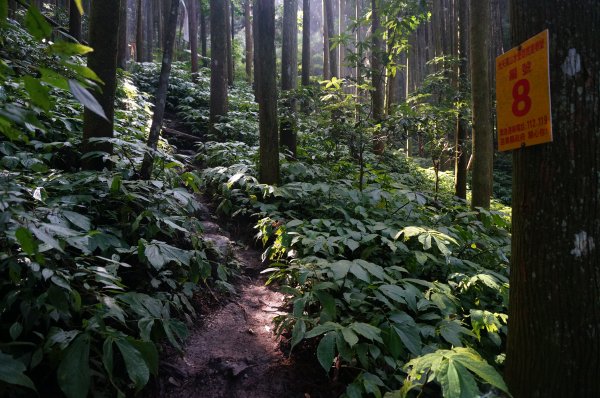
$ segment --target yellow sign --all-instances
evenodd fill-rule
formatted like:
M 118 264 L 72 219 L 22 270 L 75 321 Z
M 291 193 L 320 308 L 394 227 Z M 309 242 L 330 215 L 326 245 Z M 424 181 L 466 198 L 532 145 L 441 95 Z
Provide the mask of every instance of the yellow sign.
M 499 151 L 505 151 L 517 148 L 545 143 L 552 141 L 552 123 L 551 116 L 548 29 L 496 58 L 497 126 Z

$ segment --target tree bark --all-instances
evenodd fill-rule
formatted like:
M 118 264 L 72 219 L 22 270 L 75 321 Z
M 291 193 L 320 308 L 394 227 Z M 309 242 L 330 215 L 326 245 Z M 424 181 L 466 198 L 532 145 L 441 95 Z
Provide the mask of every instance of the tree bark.
M 330 48 L 329 43 L 330 37 L 329 32 L 327 14 L 326 10 L 327 6 L 326 4 L 328 0 L 323 0 L 322 5 L 322 16 L 323 38 L 323 80 L 331 80 L 330 53 Z
M 457 127 L 455 137 L 455 196 L 466 200 L 467 170 L 467 164 L 468 160 L 467 153 L 467 120 L 465 120 L 465 115 L 461 112 L 457 117 Z M 467 5 L 467 0 L 457 0 L 457 5 L 459 9 L 459 20 L 458 55 L 460 59 L 459 64 L 459 75 L 457 81 L 459 92 L 464 92 L 468 77 L 467 74 L 468 52 L 467 38 L 466 33 L 468 29 L 468 25 L 469 15 Z
M 508 345 L 505 378 L 514 397 L 600 397 L 600 293 L 600 194 L 600 58 L 597 29 L 600 24 L 600 10 L 596 0 L 550 0 L 542 2 L 530 0 L 511 0 L 512 45 L 516 46 L 547 28 L 550 33 L 549 57 L 550 65 L 551 99 L 554 142 L 516 150 L 513 154 L 513 212 Z
M 277 184 L 279 180 L 279 152 L 277 102 L 275 46 L 274 42 L 275 34 L 275 9 L 274 0 L 257 0 L 256 17 L 258 21 L 257 25 L 258 45 L 256 49 L 258 54 L 258 66 L 261 76 L 257 83 L 260 84 L 259 97 L 260 152 L 259 157 L 259 182 L 266 184 Z
M 117 67 L 124 70 L 127 68 L 128 54 L 129 56 L 127 36 L 128 26 L 128 4 L 127 0 L 121 0 L 120 10 L 119 17 L 119 31 L 117 63 Z M 70 9 L 77 8 L 74 4 Z
M 159 82 L 155 99 L 155 107 L 151 126 L 148 138 L 147 145 L 152 151 L 156 150 L 161 128 L 163 121 L 167 97 L 168 85 L 172 62 L 174 45 L 176 33 L 179 5 L 180 0 L 171 0 L 171 5 L 166 27 L 161 70 L 159 78 Z M 144 157 L 140 171 L 140 178 L 146 180 L 151 177 L 154 156 L 152 152 L 147 152 Z
M 297 54 L 298 50 L 297 35 L 297 16 L 298 4 L 297 0 L 284 0 L 283 32 L 282 53 L 282 71 L 281 73 L 282 91 L 296 90 L 297 86 Z M 284 149 L 288 151 L 288 155 L 292 158 L 296 158 L 296 138 L 295 125 L 293 121 L 296 110 L 296 102 L 294 98 L 289 98 L 286 102 L 287 110 L 287 117 L 284 117 L 281 123 L 281 144 Z
M 202 62 L 203 68 L 207 66 L 207 37 L 206 14 L 206 9 L 202 0 L 200 3 L 200 36 L 201 48 Z
M 227 36 L 229 36 L 227 28 L 227 21 L 228 17 L 226 3 L 222 0 L 210 0 L 210 7 L 211 39 L 211 85 L 210 108 L 210 123 L 212 127 L 218 121 L 220 117 L 226 115 L 228 110 L 228 86 L 227 57 Z
M 145 36 L 144 21 L 145 19 L 143 9 L 144 0 L 137 0 L 137 4 L 136 17 L 137 15 L 136 24 L 136 62 L 145 62 Z
M 145 27 L 146 31 L 145 40 L 146 40 L 145 47 L 145 62 L 153 62 L 154 42 L 154 22 L 153 1 L 149 0 L 145 0 L 146 2 L 146 8 Z
M 339 77 L 338 70 L 338 60 L 337 51 L 334 47 L 332 43 L 333 39 L 335 35 L 335 30 L 334 15 L 332 5 L 332 0 L 324 0 L 324 12 L 326 20 L 327 34 L 327 43 L 328 57 L 330 69 L 330 73 L 329 74 L 330 78 L 335 77 Z
M 72 3 L 69 12 L 69 35 L 79 42 L 81 42 L 82 38 L 82 17 L 78 9 L 73 0 L 68 0 Z
M 198 48 L 198 21 L 197 4 L 198 0 L 188 0 L 188 15 L 189 28 L 190 42 L 191 62 L 191 66 L 192 80 L 197 82 L 199 69 Z
M 245 54 L 246 72 L 246 76 L 247 82 L 251 84 L 253 80 L 253 65 L 254 53 L 253 42 L 252 19 L 252 11 L 251 0 L 246 0 L 244 4 L 244 13 L 245 33 L 246 49 Z
M 311 19 L 310 4 L 310 0 L 303 0 L 303 15 L 302 58 L 302 85 L 307 87 L 310 83 L 311 53 L 311 42 L 310 37 L 311 33 L 310 29 L 311 25 L 310 21 Z
M 372 21 L 372 30 L 371 35 L 372 47 L 371 51 L 372 83 L 374 88 L 371 93 L 372 107 L 372 117 L 376 124 L 383 120 L 385 112 L 385 95 L 384 66 L 382 60 L 382 56 L 384 52 L 381 34 L 380 7 L 380 1 L 376 0 L 372 0 L 372 11 L 371 15 Z M 385 147 L 384 136 L 379 131 L 373 135 L 373 151 L 377 154 L 383 154 Z
M 228 82 L 229 86 L 233 86 L 234 82 L 234 72 L 233 57 L 232 38 L 231 31 L 232 25 L 230 17 L 231 12 L 232 8 L 231 0 L 225 0 L 226 5 L 227 9 L 226 20 L 226 34 L 227 56 L 227 72 Z
M 119 12 L 120 0 L 93 1 L 90 18 L 90 44 L 95 50 L 88 55 L 88 65 L 104 83 L 101 92 L 95 92 L 94 96 L 102 107 L 106 116 L 106 120 L 85 107 L 84 114 L 82 153 L 85 154 L 98 151 L 105 152 L 110 155 L 113 153 L 113 144 L 106 142 L 89 142 L 94 138 L 113 138 L 114 104 L 116 88 L 116 63 L 118 43 L 119 19 Z M 82 165 L 85 170 L 100 170 L 104 167 L 111 167 L 110 163 L 104 164 L 103 159 L 97 156 L 92 156 L 83 160 Z
M 490 16 L 489 1 L 471 0 L 470 9 L 470 29 L 471 33 L 470 54 L 470 60 L 472 76 L 471 82 L 472 94 L 473 133 L 473 141 L 472 201 L 471 208 L 479 207 L 489 209 L 492 190 L 493 134 L 490 117 L 491 113 L 490 102 L 490 90 L 488 76 L 488 48 L 489 44 L 488 35 Z

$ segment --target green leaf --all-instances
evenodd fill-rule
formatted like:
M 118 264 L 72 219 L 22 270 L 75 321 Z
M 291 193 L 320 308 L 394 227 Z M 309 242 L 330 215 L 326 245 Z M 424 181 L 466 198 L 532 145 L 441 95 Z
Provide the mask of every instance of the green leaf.
M 31 232 L 27 228 L 21 227 L 15 231 L 15 236 L 17 240 L 21 246 L 22 250 L 29 255 L 34 255 L 38 250 L 38 245 L 33 236 Z
M 144 341 L 136 340 L 129 338 L 128 341 L 140 352 L 146 363 L 152 375 L 158 375 L 159 359 L 159 355 L 154 342 L 148 342 Z
M 60 388 L 68 398 L 86 398 L 89 391 L 90 383 L 89 352 L 90 350 L 90 336 L 87 334 L 81 334 L 75 339 L 67 349 L 63 358 L 57 370 L 58 383 Z
M 41 81 L 46 83 L 56 88 L 61 89 L 66 91 L 70 89 L 66 78 L 61 75 L 60 74 L 49 69 L 39 68 L 42 75 Z
M 368 274 L 364 268 L 360 265 L 355 262 L 353 262 L 349 270 L 349 272 L 356 276 L 358 279 L 367 283 L 370 283 L 370 279 Z
M 63 214 L 67 220 L 84 231 L 89 231 L 91 228 L 91 222 L 90 218 L 75 212 L 64 210 Z
M 17 322 L 16 322 L 10 327 L 9 332 L 10 336 L 13 341 L 17 339 L 21 334 L 23 330 L 23 327 L 21 323 Z
M 292 331 L 291 348 L 292 349 L 304 338 L 306 331 L 306 325 L 304 321 L 305 320 L 300 319 L 298 320 L 297 320 Z
M 369 324 L 358 322 L 354 322 L 350 326 L 353 330 L 360 335 L 361 335 L 369 340 L 378 342 L 383 343 L 382 338 L 381 340 L 380 333 L 381 333 L 380 329 Z
M 83 15 L 84 11 L 83 4 L 82 5 L 82 0 L 74 0 L 75 5 L 76 5 L 78 10 L 81 15 Z
M 317 358 L 319 362 L 326 372 L 328 373 L 332 365 L 335 355 L 335 348 L 336 332 L 328 332 L 321 340 L 317 348 Z
M 455 348 L 454 351 L 458 354 L 452 357 L 453 359 L 478 376 L 484 381 L 509 394 L 508 388 L 500 375 L 497 371 L 475 352 L 471 349 L 465 348 Z
M 58 41 L 49 46 L 49 49 L 51 53 L 58 55 L 66 56 L 83 55 L 93 51 L 93 48 L 86 46 L 82 44 L 63 41 Z
M 8 18 L 8 0 L 0 0 L 0 25 L 5 23 L 7 18 Z
M 325 324 L 319 325 L 312 329 L 308 332 L 306 333 L 305 338 L 312 338 L 320 335 L 327 332 L 341 328 L 341 325 L 338 324 L 333 322 L 326 322 Z
M 459 376 L 457 371 L 452 360 L 448 360 L 447 377 L 448 382 L 446 389 L 444 392 L 444 396 L 450 398 L 457 397 L 461 397 L 461 389 Z
M 147 245 L 144 251 L 144 254 L 150 263 L 156 270 L 160 270 L 166 263 L 165 259 L 157 245 L 151 244 Z
M 38 8 L 34 6 L 30 6 L 25 17 L 25 25 L 30 33 L 36 40 L 40 40 L 44 39 L 49 38 L 52 32 L 52 28 L 50 25 L 45 19 Z
M 113 337 L 109 337 L 104 340 L 103 346 L 103 354 L 102 359 L 103 365 L 108 374 L 110 379 L 112 380 L 113 376 L 114 359 L 113 348 Z
M 71 91 L 75 98 L 89 110 L 99 116 L 108 121 L 108 120 L 101 105 L 93 95 L 89 91 L 76 81 L 71 79 L 68 83 Z
M 50 89 L 42 85 L 39 80 L 29 75 L 23 77 L 26 91 L 27 91 L 33 103 L 41 108 L 46 112 L 50 110 L 51 104 L 49 93 Z
M 120 351 L 125 363 L 125 366 L 130 379 L 134 384 L 137 392 L 144 386 L 145 386 L 149 379 L 149 369 L 144 359 L 141 354 L 129 341 L 123 339 L 114 340 Z
M 358 343 L 359 339 L 352 329 L 346 327 L 341 330 L 341 331 L 345 341 L 352 347 L 356 344 Z
M 37 391 L 31 379 L 24 374 L 26 367 L 23 363 L 6 354 L 0 352 L 0 380 L 9 384 L 18 385 Z
M 358 247 L 359 249 L 360 244 L 354 240 L 352 239 L 347 239 L 346 243 L 345 241 L 347 247 L 352 251 L 355 251 Z

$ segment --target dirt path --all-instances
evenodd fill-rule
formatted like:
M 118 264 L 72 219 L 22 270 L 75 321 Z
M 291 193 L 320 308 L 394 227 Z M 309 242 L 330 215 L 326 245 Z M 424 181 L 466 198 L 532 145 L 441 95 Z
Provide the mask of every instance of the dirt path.
M 275 316 L 283 313 L 284 295 L 264 285 L 265 277 L 260 275 L 261 265 L 259 252 L 251 248 L 240 246 L 231 240 L 229 234 L 210 218 L 208 211 L 203 222 L 205 229 L 204 238 L 212 242 L 213 246 L 223 253 L 229 252 L 240 264 L 243 276 L 235 283 L 237 295 L 223 301 L 221 306 L 213 312 L 201 317 L 188 340 L 183 356 L 171 355 L 161 365 L 161 369 L 166 369 L 157 387 L 156 395 L 160 397 L 195 398 L 259 398 L 292 397 L 312 398 L 337 396 L 331 392 L 327 378 L 314 358 L 305 356 L 300 360 L 290 359 L 280 350 L 280 343 L 274 335 L 272 321 Z

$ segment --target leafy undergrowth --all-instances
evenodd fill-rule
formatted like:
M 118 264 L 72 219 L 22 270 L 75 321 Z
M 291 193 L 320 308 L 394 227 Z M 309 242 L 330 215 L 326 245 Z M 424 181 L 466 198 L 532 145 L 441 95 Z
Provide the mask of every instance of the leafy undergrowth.
M 435 384 L 446 397 L 474 397 L 484 392 L 490 396 L 501 396 L 508 391 L 498 372 L 502 367 L 506 337 L 508 287 L 509 223 L 505 212 L 480 210 L 475 213 L 445 190 L 434 194 L 430 174 L 390 147 L 386 156 L 377 157 L 365 150 L 362 165 L 352 153 L 352 147 L 344 145 L 345 133 L 359 127 L 351 117 L 340 117 L 331 124 L 331 113 L 326 111 L 298 119 L 300 152 L 297 161 L 282 160 L 282 180 L 279 186 L 260 185 L 257 180 L 257 138 L 252 142 L 207 142 L 201 145 L 197 159 L 204 167 L 200 177 L 223 215 L 255 220 L 258 238 L 266 246 L 264 256 L 270 260 L 270 281 L 278 281 L 289 296 L 290 313 L 276 319 L 278 333 L 289 336 L 292 349 L 304 340 L 315 340 L 316 354 L 323 368 L 334 380 L 354 378 L 344 394 L 349 397 L 371 396 L 380 397 L 386 392 L 394 397 L 435 396 Z
M 93 391 L 96 396 L 130 395 L 141 390 L 152 375 L 158 374 L 158 358 L 163 342 L 180 350 L 188 333 L 186 325 L 195 317 L 194 296 L 208 282 L 227 288 L 226 278 L 230 271 L 212 275 L 216 265 L 211 250 L 202 239 L 201 225 L 197 218 L 197 176 L 186 172 L 186 159 L 176 157 L 166 142 L 161 142 L 157 154 L 158 160 L 153 181 L 139 181 L 135 175 L 146 150 L 144 143 L 151 113 L 147 95 L 140 92 L 127 77 L 120 77 L 113 155 L 108 157 L 113 169 L 99 172 L 80 171 L 82 118 L 83 106 L 71 96 L 69 90 L 81 93 L 93 88 L 97 78 L 78 55 L 87 52 L 86 47 L 58 41 L 40 44 L 14 22 L 1 28 L 0 65 L 0 130 L 4 135 L 0 142 L 0 289 L 0 396 L 55 396 L 82 397 Z M 30 9 L 31 32 L 50 28 Z

